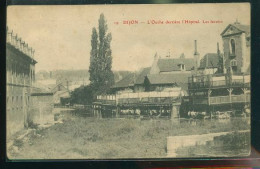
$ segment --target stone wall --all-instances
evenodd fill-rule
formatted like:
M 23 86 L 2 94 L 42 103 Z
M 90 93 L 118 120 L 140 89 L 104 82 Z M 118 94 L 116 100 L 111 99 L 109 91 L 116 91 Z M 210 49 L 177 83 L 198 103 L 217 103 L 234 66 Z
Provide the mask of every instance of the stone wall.
M 32 105 L 31 107 L 28 116 L 29 114 L 30 124 L 33 125 L 44 125 L 48 123 L 50 123 L 54 121 L 53 106 L 53 95 L 43 95 L 41 96 L 31 96 L 32 101 Z

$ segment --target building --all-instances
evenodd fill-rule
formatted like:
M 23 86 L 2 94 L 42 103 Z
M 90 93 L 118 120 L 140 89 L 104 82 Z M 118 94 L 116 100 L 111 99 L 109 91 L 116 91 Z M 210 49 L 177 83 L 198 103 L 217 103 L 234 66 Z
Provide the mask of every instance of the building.
M 190 77 L 196 66 L 196 57 L 192 58 L 186 58 L 184 54 L 182 53 L 179 58 L 175 58 L 168 56 L 163 58 L 159 57 L 156 53 L 151 67 L 144 68 L 140 70 L 140 71 L 136 73 L 130 74 L 118 82 L 112 87 L 115 92 L 136 92 L 155 91 L 172 90 L 169 88 L 181 87 L 186 92 L 188 88 L 188 77 Z
M 185 58 L 185 55 L 183 53 L 179 58 L 175 58 L 168 56 L 162 58 L 155 54 L 152 66 L 145 68 L 141 69 L 139 72 L 130 74 L 116 83 L 112 88 L 116 95 L 105 95 L 97 97 L 97 102 L 94 103 L 94 112 L 100 113 L 104 115 L 108 113 L 113 114 L 112 112 L 116 112 L 120 115 L 131 114 L 141 114 L 145 116 L 156 115 L 157 117 L 161 116 L 164 117 L 179 118 L 179 111 L 181 103 L 181 97 L 187 95 L 188 85 L 188 77 L 190 77 L 195 67 L 196 62 L 196 58 Z
M 247 70 L 250 65 L 250 55 L 251 43 L 250 26 L 241 24 L 237 21 L 233 24 L 229 24 L 224 30 L 221 34 L 223 43 L 224 51 L 224 64 L 225 72 L 231 71 L 235 73 L 246 73 Z
M 223 49 L 224 53 L 222 62 L 223 66 L 220 65 L 218 59 L 220 55 L 218 54 L 206 54 L 200 63 L 200 67 L 204 69 L 204 73 L 198 72 L 189 78 L 189 86 L 188 84 L 191 108 L 191 111 L 203 111 L 207 112 L 226 111 L 230 111 L 240 113 L 246 108 L 250 107 L 250 25 L 243 25 L 237 22 L 233 24 L 229 24 L 221 34 L 223 42 Z M 223 68 L 223 70 L 217 71 L 216 67 Z M 212 65 L 208 64 L 212 61 Z
M 54 104 L 56 105 L 67 104 L 69 103 L 70 93 L 69 89 L 66 87 L 61 83 L 58 84 L 51 89 L 51 91 L 53 94 L 54 99 L 52 100 L 54 100 Z
M 31 103 L 31 89 L 34 84 L 35 80 L 35 65 L 37 62 L 34 58 L 34 50 L 26 43 L 20 38 L 7 28 L 6 41 L 7 39 L 6 48 L 6 100 L 7 134 L 8 136 L 21 129 L 25 127 L 28 127 L 30 115 L 28 114 Z
M 220 53 L 219 47 L 219 43 L 217 43 L 217 53 L 206 53 L 202 59 L 201 58 L 200 62 L 197 72 L 196 70 L 197 75 L 199 74 L 204 75 L 220 73 L 223 73 L 223 54 Z

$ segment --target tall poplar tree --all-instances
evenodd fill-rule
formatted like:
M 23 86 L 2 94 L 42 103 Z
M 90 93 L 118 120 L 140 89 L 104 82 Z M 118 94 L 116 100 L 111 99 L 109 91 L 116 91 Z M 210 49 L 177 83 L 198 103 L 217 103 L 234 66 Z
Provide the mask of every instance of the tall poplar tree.
M 105 18 L 103 14 L 101 14 L 99 19 L 98 22 L 99 23 L 98 30 L 98 34 L 95 27 L 94 29 L 93 27 L 92 34 L 91 44 L 90 63 L 89 71 L 90 73 L 90 80 L 91 84 L 95 89 L 97 94 L 101 94 L 106 93 L 109 89 L 114 83 L 114 76 L 112 70 L 111 71 L 112 65 L 112 51 L 110 47 L 110 42 L 111 44 L 112 37 L 111 33 L 107 33 L 108 28 L 107 25 Z
M 97 63 L 98 59 L 98 36 L 96 28 L 93 28 L 92 30 L 91 45 L 90 60 L 90 64 L 89 68 L 90 78 L 89 80 L 93 83 L 97 83 L 97 77 L 96 79 L 97 75 L 98 67 Z

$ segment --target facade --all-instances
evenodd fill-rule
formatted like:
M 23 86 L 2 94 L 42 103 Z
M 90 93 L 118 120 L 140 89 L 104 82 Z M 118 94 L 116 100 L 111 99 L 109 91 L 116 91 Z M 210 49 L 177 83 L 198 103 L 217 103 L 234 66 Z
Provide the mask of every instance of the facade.
M 28 127 L 29 117 L 28 111 L 30 107 L 31 99 L 31 89 L 34 84 L 35 80 L 35 64 L 37 63 L 34 57 L 34 50 L 26 43 L 20 38 L 7 28 L 7 32 L 6 37 L 7 41 L 6 46 L 6 90 L 7 96 L 6 94 L 7 126 L 7 135 L 11 134 L 15 132 L 24 127 Z
M 218 71 L 222 71 L 219 69 L 223 69 L 223 54 L 221 54 L 219 49 L 219 45 L 217 42 L 217 53 L 209 53 L 205 54 L 203 58 L 200 61 L 200 66 L 198 68 L 197 75 L 199 74 L 204 75 L 213 74 L 222 73 Z
M 224 54 L 224 67 L 227 71 L 231 71 L 235 73 L 239 73 L 240 72 L 245 73 L 250 65 L 250 52 L 251 44 L 250 26 L 248 25 L 243 25 L 238 22 L 233 23 L 235 24 L 229 24 L 226 28 L 221 34 L 223 42 Z
M 188 77 L 190 77 L 195 68 L 197 63 L 196 59 L 199 59 L 198 53 L 192 58 L 186 58 L 184 54 L 181 54 L 179 58 L 175 58 L 168 56 L 163 58 L 159 57 L 156 52 L 154 60 L 151 67 L 141 69 L 138 73 L 134 73 L 127 76 L 115 84 L 113 88 L 115 92 L 139 92 L 152 91 L 156 91 L 171 90 L 169 88 L 180 87 L 187 92 Z
M 231 111 L 234 113 L 242 113 L 245 109 L 250 107 L 250 39 L 250 26 L 241 25 L 237 22 L 234 24 L 229 24 L 226 28 L 221 34 L 223 42 L 224 57 L 223 58 L 223 71 L 217 72 L 216 70 L 212 72 L 202 74 L 198 73 L 189 78 L 189 86 L 188 84 L 191 108 L 191 111 L 206 112 L 227 111 Z M 211 60 L 217 60 L 216 56 L 219 54 L 207 54 L 204 58 L 201 63 L 204 63 L 205 67 L 207 67 L 207 57 Z M 217 67 L 215 61 L 211 68 L 213 69 Z
M 57 85 L 51 89 L 51 91 L 53 94 L 54 99 L 53 100 L 55 105 L 60 105 L 64 103 L 67 104 L 68 102 L 69 97 L 70 99 L 70 92 L 67 87 L 66 87 L 61 83 Z

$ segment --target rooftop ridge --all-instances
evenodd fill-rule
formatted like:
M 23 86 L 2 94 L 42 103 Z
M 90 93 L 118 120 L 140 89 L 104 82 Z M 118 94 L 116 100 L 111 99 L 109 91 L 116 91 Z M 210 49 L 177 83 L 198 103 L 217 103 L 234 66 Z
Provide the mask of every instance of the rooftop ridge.
M 28 43 L 24 43 L 26 42 L 21 39 L 23 38 L 17 37 L 19 36 L 12 31 L 14 30 L 9 30 L 8 26 L 6 29 L 6 43 L 7 43 L 14 47 L 21 52 L 30 57 L 33 59 L 34 59 L 34 55 L 35 51 L 32 47 L 29 47 Z

